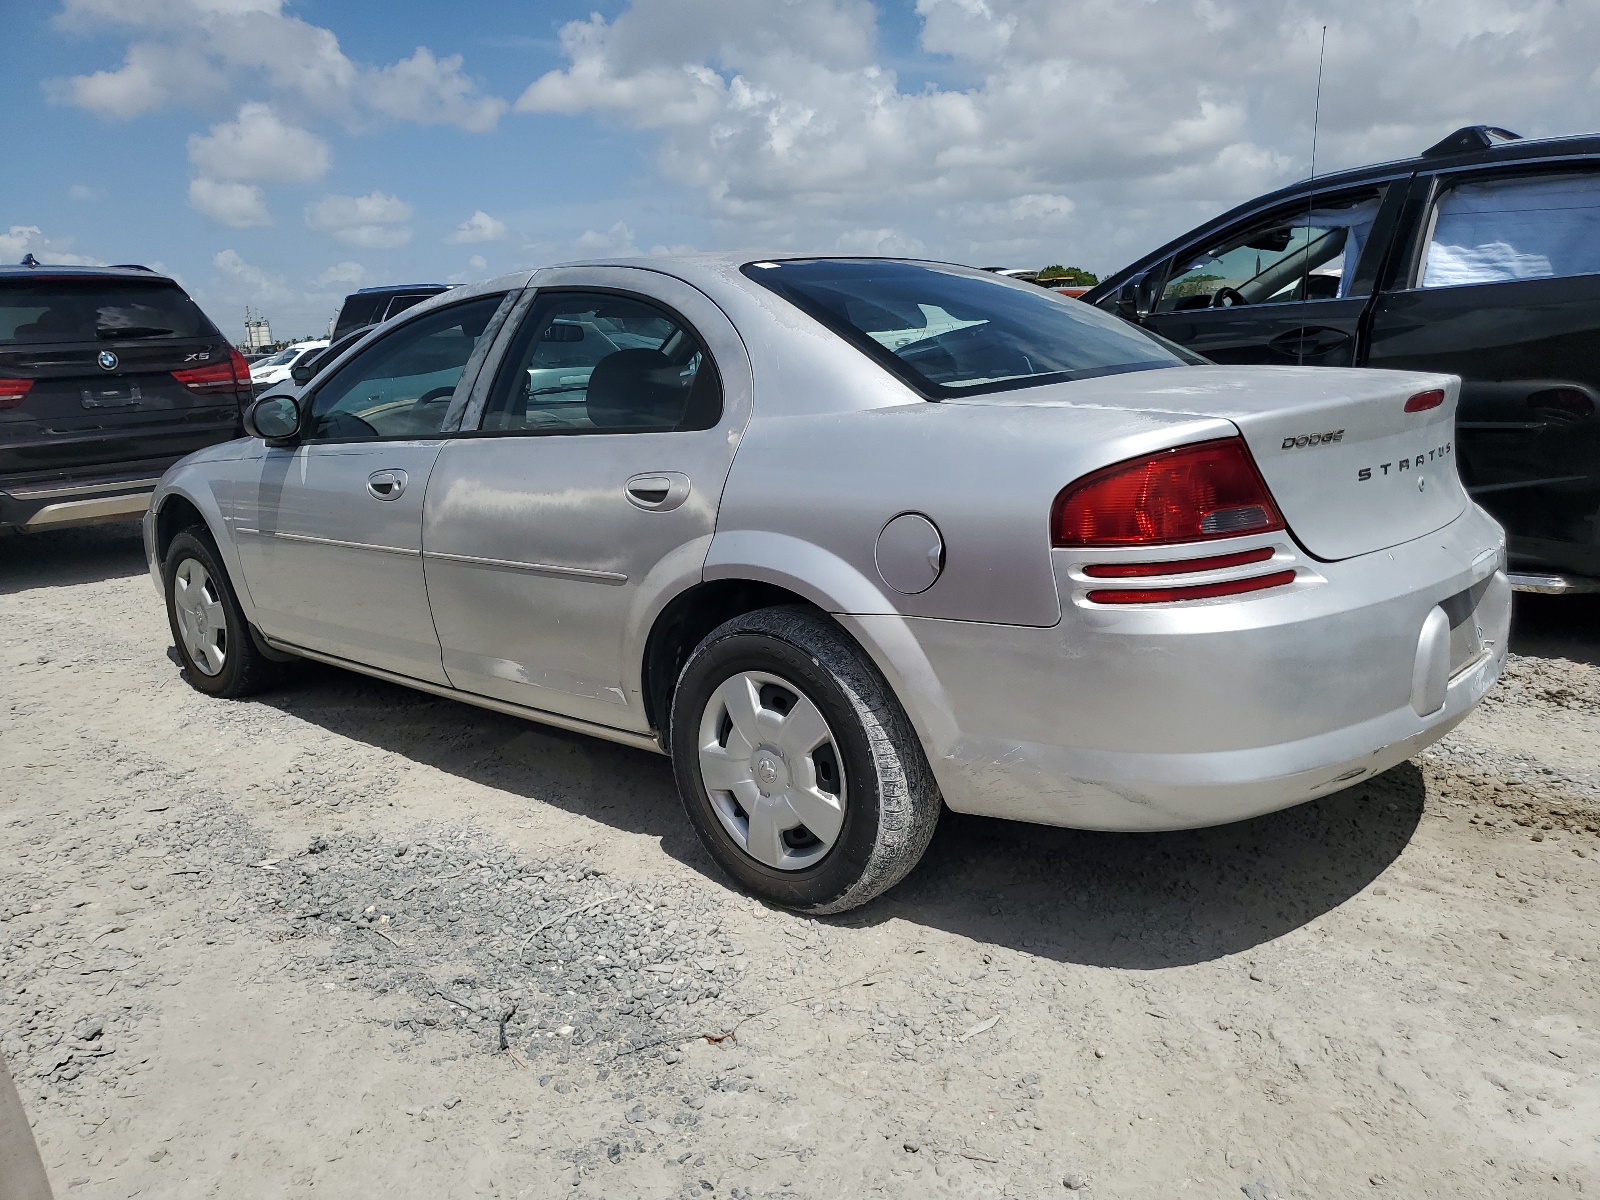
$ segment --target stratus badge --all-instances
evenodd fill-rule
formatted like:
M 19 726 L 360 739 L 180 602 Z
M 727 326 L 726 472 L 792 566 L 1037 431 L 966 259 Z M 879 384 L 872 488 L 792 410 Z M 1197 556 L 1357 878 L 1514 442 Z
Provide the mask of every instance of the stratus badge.
M 104 350 L 99 353 L 97 360 L 99 366 L 103 369 L 108 371 L 115 370 L 119 364 L 118 356 L 114 353 L 108 350 Z

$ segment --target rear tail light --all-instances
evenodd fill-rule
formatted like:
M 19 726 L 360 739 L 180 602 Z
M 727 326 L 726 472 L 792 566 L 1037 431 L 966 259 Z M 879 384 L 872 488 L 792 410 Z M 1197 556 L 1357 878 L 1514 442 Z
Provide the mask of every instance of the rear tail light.
M 14 409 L 21 406 L 36 381 L 29 379 L 0 378 L 0 411 Z
M 1051 522 L 1052 544 L 1057 547 L 1128 547 L 1190 542 L 1282 530 L 1285 523 L 1242 439 L 1235 437 L 1178 447 L 1110 466 L 1080 479 L 1060 492 L 1054 502 Z
M 249 365 L 238 350 L 230 346 L 227 360 L 172 372 L 175 379 L 197 394 L 207 395 L 250 391 Z
M 1086 598 L 1094 603 L 1109 604 L 1136 604 L 1187 601 L 1236 595 L 1284 585 L 1295 581 L 1296 573 L 1293 569 L 1238 580 L 1180 587 L 1129 589 L 1102 589 L 1089 591 Z
M 1274 556 L 1275 551 L 1272 546 L 1263 546 L 1256 549 L 1229 554 L 1173 561 L 1126 563 L 1100 563 L 1083 566 L 1083 574 L 1093 578 L 1135 578 L 1197 573 L 1266 561 Z
M 1404 411 L 1410 413 L 1425 411 L 1439 407 L 1444 402 L 1445 392 L 1441 389 L 1434 389 L 1413 395 L 1405 402 Z

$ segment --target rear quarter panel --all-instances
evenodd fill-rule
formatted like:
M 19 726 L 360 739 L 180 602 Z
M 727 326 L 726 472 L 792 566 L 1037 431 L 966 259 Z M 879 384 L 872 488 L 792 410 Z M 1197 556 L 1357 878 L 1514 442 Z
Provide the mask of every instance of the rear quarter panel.
M 1234 426 L 1220 419 L 1090 408 L 1061 409 L 943 405 L 920 400 L 891 408 L 763 418 L 759 404 L 730 470 L 707 568 L 708 578 L 750 576 L 788 585 L 835 613 L 880 613 L 1034 626 L 1054 625 L 1061 617 L 1050 557 L 1049 517 L 1054 497 L 1065 485 L 1099 466 L 1174 444 L 1230 435 Z M 893 517 L 904 512 L 922 512 L 939 528 L 945 547 L 943 572 L 928 590 L 914 596 L 895 592 L 878 574 L 875 551 L 878 534 Z

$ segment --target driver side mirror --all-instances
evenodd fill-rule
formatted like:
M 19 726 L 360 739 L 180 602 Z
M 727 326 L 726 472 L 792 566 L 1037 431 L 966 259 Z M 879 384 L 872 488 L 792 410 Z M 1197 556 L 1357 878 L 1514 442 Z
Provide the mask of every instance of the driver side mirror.
M 313 378 L 317 370 L 317 364 L 326 352 L 322 351 L 314 351 L 304 357 L 293 366 L 290 373 L 293 381 L 297 386 L 303 386 Z
M 243 416 L 243 425 L 248 436 L 262 438 L 269 445 L 285 445 L 297 440 L 303 415 L 294 396 L 281 393 L 272 393 L 256 399 L 246 410 Z
M 1155 310 L 1158 297 L 1157 287 L 1161 276 L 1155 267 L 1134 276 L 1121 286 L 1116 293 L 1115 310 L 1117 315 L 1133 323 L 1140 323 Z

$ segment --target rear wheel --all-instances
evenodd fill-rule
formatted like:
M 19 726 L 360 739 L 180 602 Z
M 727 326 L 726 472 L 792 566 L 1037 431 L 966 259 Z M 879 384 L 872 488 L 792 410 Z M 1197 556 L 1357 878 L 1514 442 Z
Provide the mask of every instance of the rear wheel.
M 772 903 L 816 913 L 841 912 L 867 902 L 900 881 L 919 861 L 935 829 L 942 803 L 915 732 L 880 673 L 859 647 L 825 616 L 803 608 L 776 608 L 736 617 L 708 635 L 685 664 L 674 698 L 670 737 L 678 786 L 689 816 L 713 857 L 746 889 Z
M 166 554 L 163 573 L 170 627 L 190 685 L 209 695 L 236 698 L 253 694 L 281 680 L 284 665 L 267 657 L 257 646 L 218 555 L 208 535 L 190 528 L 176 534 Z

